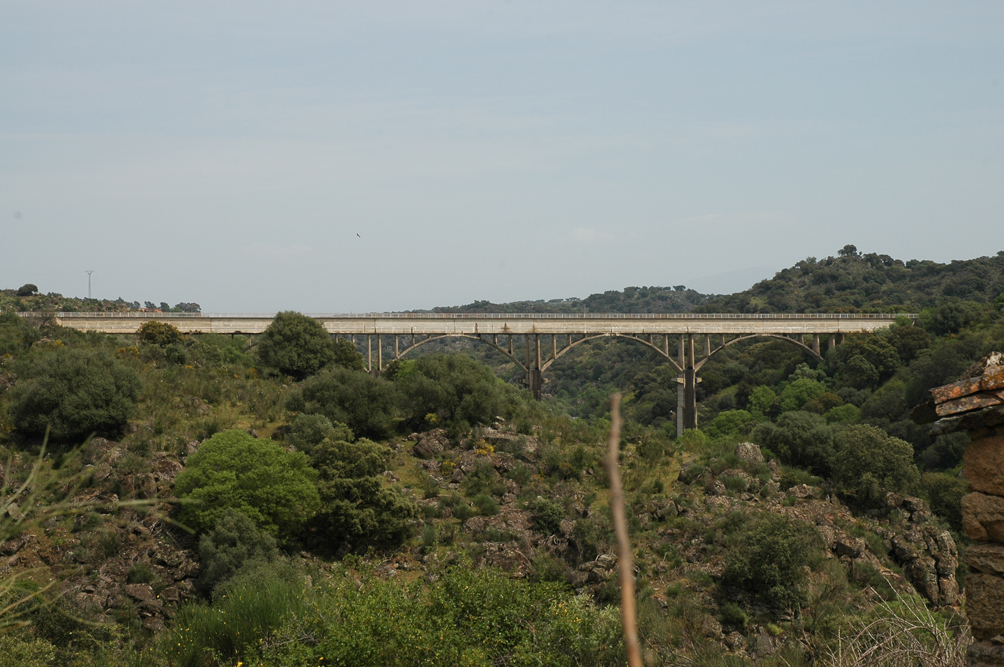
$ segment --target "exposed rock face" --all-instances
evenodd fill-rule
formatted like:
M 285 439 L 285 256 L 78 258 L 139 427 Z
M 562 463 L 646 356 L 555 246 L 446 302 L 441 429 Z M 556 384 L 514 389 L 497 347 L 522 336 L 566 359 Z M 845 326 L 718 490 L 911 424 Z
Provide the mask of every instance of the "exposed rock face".
M 962 497 L 963 528 L 970 538 L 979 541 L 1004 542 L 1004 497 L 975 492 Z
M 901 510 L 907 518 L 906 531 L 899 533 L 892 533 L 887 537 L 894 557 L 902 566 L 904 575 L 912 583 L 919 593 L 936 605 L 952 605 L 958 600 L 959 590 L 955 575 L 958 564 L 958 549 L 949 531 L 941 529 L 930 521 L 931 513 L 922 499 L 889 494 L 886 501 L 892 508 Z
M 967 447 L 964 453 L 964 465 L 967 479 L 975 490 L 981 492 L 998 496 L 1004 496 L 1004 435 L 994 435 L 973 440 Z
M 998 635 L 1004 634 L 1004 578 L 993 575 L 983 574 L 971 574 L 967 580 L 967 614 L 970 621 L 973 634 L 977 639 L 990 639 Z
M 931 401 L 914 409 L 915 420 L 921 423 L 940 417 L 931 429 L 934 435 L 966 430 L 971 440 L 964 454 L 965 474 L 974 491 L 962 499 L 963 528 L 969 537 L 985 544 L 975 545 L 966 553 L 966 562 L 973 571 L 966 583 L 966 611 L 974 637 L 979 640 L 968 649 L 968 662 L 971 667 L 1004 665 L 1004 563 L 1004 354 L 993 353 L 966 371 L 958 382 L 931 390 Z
M 738 444 L 736 447 L 735 454 L 740 460 L 756 463 L 764 463 L 764 458 L 758 445 L 750 442 L 744 442 Z
M 434 429 L 422 435 L 416 444 L 413 449 L 415 456 L 425 459 L 431 458 L 438 454 L 442 453 L 449 445 L 449 441 L 443 429 Z

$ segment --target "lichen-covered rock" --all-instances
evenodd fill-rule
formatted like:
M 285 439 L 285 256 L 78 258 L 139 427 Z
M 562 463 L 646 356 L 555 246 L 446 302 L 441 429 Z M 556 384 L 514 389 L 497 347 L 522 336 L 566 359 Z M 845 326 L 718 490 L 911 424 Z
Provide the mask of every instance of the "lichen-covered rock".
M 963 497 L 962 502 L 963 528 L 969 537 L 978 541 L 1004 542 L 1004 497 L 999 497 L 978 492 L 974 492 Z
M 741 460 L 753 463 L 764 463 L 764 458 L 758 445 L 750 442 L 743 442 L 736 445 L 735 455 Z
M 449 445 L 449 441 L 443 429 L 434 429 L 422 435 L 413 448 L 413 452 L 416 457 L 427 459 L 443 452 Z

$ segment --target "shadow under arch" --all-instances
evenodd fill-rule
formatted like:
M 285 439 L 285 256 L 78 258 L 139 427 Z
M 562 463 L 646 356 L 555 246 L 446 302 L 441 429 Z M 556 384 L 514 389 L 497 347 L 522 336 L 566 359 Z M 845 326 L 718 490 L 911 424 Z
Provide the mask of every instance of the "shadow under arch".
M 695 372 L 697 371 L 718 352 L 736 343 L 757 338 L 771 338 L 785 341 L 801 348 L 809 355 L 817 361 L 822 362 L 824 361 L 823 357 L 812 348 L 800 341 L 781 334 L 751 334 L 741 336 L 726 342 L 716 348 L 707 356 L 702 359 L 694 365 Z
M 665 358 L 676 368 L 678 372 L 682 372 L 680 365 L 664 349 L 660 348 L 651 342 L 635 336 L 613 333 L 602 333 L 604 334 L 586 335 L 582 338 L 571 342 L 559 351 L 547 361 L 541 365 L 541 372 L 545 371 L 557 360 L 572 349 L 582 343 L 603 338 L 611 338 L 609 337 L 621 338 L 633 341 L 649 347 Z
M 485 344 L 501 353 L 512 361 L 525 372 L 527 372 L 527 368 L 525 364 L 518 359 L 506 349 L 499 345 L 491 341 L 486 340 L 480 336 L 467 334 L 451 334 L 433 335 L 413 343 L 399 352 L 396 359 L 399 359 L 409 352 L 423 345 L 432 341 L 448 338 L 462 338 L 476 341 Z

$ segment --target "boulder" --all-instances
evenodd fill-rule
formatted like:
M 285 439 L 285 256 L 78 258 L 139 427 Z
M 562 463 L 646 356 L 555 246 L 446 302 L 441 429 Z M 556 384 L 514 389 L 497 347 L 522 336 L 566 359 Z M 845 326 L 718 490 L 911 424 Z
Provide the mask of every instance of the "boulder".
M 976 491 L 999 496 L 1004 496 L 1004 435 L 996 435 L 976 439 L 969 443 L 965 450 L 964 455 L 965 476 Z
M 963 497 L 962 502 L 963 526 L 967 535 L 974 540 L 985 542 L 989 541 L 998 542 L 1004 542 L 1004 497 L 999 497 L 978 492 L 974 492 Z
M 802 499 L 822 498 L 822 489 L 804 484 L 799 484 L 788 489 L 786 493 L 790 497 Z
M 840 557 L 847 557 L 853 560 L 858 558 L 866 551 L 866 542 L 861 538 L 855 538 L 844 536 L 838 536 L 835 542 L 835 552 Z
M 764 458 L 758 445 L 750 442 L 744 442 L 739 444 L 736 446 L 735 455 L 741 460 L 753 463 L 764 463 Z
M 1004 579 L 993 575 L 983 574 L 970 574 L 966 583 L 966 613 L 971 625 L 973 635 L 978 639 L 989 639 L 1004 633 Z
M 433 429 L 422 436 L 413 448 L 414 455 L 420 458 L 431 458 L 438 454 L 443 452 L 449 445 L 449 441 L 443 429 Z
M 964 561 L 973 572 L 1004 576 L 1004 544 L 982 543 L 973 545 L 965 550 Z
M 156 596 L 151 586 L 147 584 L 127 584 L 124 588 L 127 595 L 137 601 L 142 602 L 156 599 Z
M 705 488 L 705 493 L 712 496 L 723 495 L 727 495 L 727 490 L 723 482 L 717 479 L 712 479 L 707 484 Z

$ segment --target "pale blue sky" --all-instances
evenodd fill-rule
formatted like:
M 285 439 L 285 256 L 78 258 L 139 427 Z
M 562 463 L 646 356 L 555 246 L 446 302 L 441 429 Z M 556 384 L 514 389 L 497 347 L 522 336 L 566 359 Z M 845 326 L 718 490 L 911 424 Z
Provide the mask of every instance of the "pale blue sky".
M 43 291 L 86 295 L 86 269 L 93 269 L 95 297 L 200 302 L 206 311 L 367 311 L 424 308 L 472 301 L 569 297 L 632 285 L 686 285 L 707 291 L 733 291 L 807 256 L 827 256 L 849 242 L 864 251 L 943 261 L 993 254 L 1004 247 L 1004 3 L 996 2 L 358 2 L 0 2 L 0 287 L 36 282 Z

